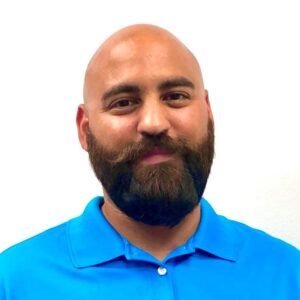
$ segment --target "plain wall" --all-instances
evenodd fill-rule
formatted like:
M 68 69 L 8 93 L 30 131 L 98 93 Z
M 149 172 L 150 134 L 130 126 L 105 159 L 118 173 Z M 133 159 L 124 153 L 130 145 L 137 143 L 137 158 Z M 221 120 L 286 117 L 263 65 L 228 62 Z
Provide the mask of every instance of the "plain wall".
M 260 229 L 300 247 L 300 146 L 299 137 L 300 121 L 299 114 L 300 92 L 300 55 L 299 34 L 300 22 L 297 1 L 128 1 L 12 1 L 0 3 L 0 35 L 1 39 L 0 56 L 0 99 L 1 107 L 0 130 L 1 143 L 0 168 L 0 251 L 18 242 L 80 214 L 89 200 L 96 195 L 101 194 L 101 188 L 90 168 L 87 155 L 79 146 L 75 123 L 76 106 L 82 102 L 82 87 L 85 68 L 91 56 L 102 41 L 113 32 L 121 27 L 136 23 L 152 23 L 166 28 L 179 37 L 196 55 L 202 67 L 205 85 L 208 90 L 216 124 L 216 157 L 205 195 L 217 212 Z

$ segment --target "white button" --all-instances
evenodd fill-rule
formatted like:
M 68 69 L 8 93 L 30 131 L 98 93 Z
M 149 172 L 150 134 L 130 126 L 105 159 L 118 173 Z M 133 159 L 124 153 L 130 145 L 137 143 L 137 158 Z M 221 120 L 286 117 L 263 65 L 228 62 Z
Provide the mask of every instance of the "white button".
M 158 274 L 161 275 L 165 275 L 167 273 L 167 269 L 161 266 L 157 269 Z

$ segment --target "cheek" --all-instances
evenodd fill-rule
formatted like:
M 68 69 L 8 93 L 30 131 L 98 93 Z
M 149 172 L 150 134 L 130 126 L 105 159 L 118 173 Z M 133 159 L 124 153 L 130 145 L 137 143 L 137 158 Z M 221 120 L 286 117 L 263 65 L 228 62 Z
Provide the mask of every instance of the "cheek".
M 91 122 L 90 127 L 92 132 L 97 138 L 103 144 L 108 148 L 115 149 L 133 140 L 134 138 L 134 122 L 127 118 L 110 116 L 108 117 L 104 117 L 98 118 L 95 122 Z
M 184 109 L 180 111 L 180 114 L 174 114 L 172 127 L 173 127 L 175 132 L 177 132 L 177 135 L 186 138 L 191 141 L 196 141 L 203 138 L 207 133 L 208 114 L 204 110 L 197 107 L 194 108 L 190 108 L 185 110 Z

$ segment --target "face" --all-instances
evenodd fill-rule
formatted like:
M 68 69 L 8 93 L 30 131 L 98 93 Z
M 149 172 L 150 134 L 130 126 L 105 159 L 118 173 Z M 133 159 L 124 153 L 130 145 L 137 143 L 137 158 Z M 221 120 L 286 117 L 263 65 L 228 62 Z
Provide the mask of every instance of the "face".
M 89 153 L 95 172 L 112 201 L 124 212 L 132 218 L 147 224 L 172 226 L 176 224 L 198 204 L 198 199 L 203 193 L 213 157 L 213 124 L 207 94 L 203 87 L 200 71 L 194 59 L 184 48 L 177 45 L 175 41 L 169 40 L 164 43 L 157 42 L 151 36 L 132 39 L 122 42 L 108 51 L 103 50 L 101 59 L 94 61 L 95 66 L 90 72 L 85 105 L 78 108 L 77 122 L 81 144 Z

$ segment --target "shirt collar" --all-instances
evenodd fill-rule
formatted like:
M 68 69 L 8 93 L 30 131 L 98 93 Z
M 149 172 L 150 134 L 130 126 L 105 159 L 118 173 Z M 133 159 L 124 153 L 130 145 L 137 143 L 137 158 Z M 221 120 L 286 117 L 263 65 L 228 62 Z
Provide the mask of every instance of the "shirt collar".
M 103 263 L 121 256 L 125 255 L 125 246 L 124 241 L 122 238 L 108 222 L 100 211 L 100 207 L 103 202 L 103 197 L 96 197 L 90 201 L 82 215 L 69 221 L 67 225 L 67 233 L 69 249 L 73 264 L 78 268 L 91 266 Z
M 213 209 L 207 201 L 203 197 L 200 202 L 201 204 L 201 218 L 200 223 L 197 230 L 194 235 L 192 240 L 193 246 L 197 249 L 204 251 L 214 256 L 224 259 L 232 261 L 237 261 L 239 256 L 240 251 L 242 246 L 242 238 L 239 232 L 233 222 L 222 216 L 217 215 Z
M 103 197 L 96 197 L 90 201 L 82 215 L 67 222 L 67 236 L 70 255 L 74 266 L 80 268 L 91 266 L 103 263 L 126 255 L 126 240 L 122 238 L 109 223 L 100 211 L 100 207 L 103 202 Z M 217 215 L 206 200 L 203 197 L 200 202 L 201 206 L 201 219 L 199 227 L 190 241 L 195 248 L 220 258 L 232 261 L 236 261 L 239 255 L 239 251 L 241 244 L 241 237 L 231 222 L 224 217 Z

